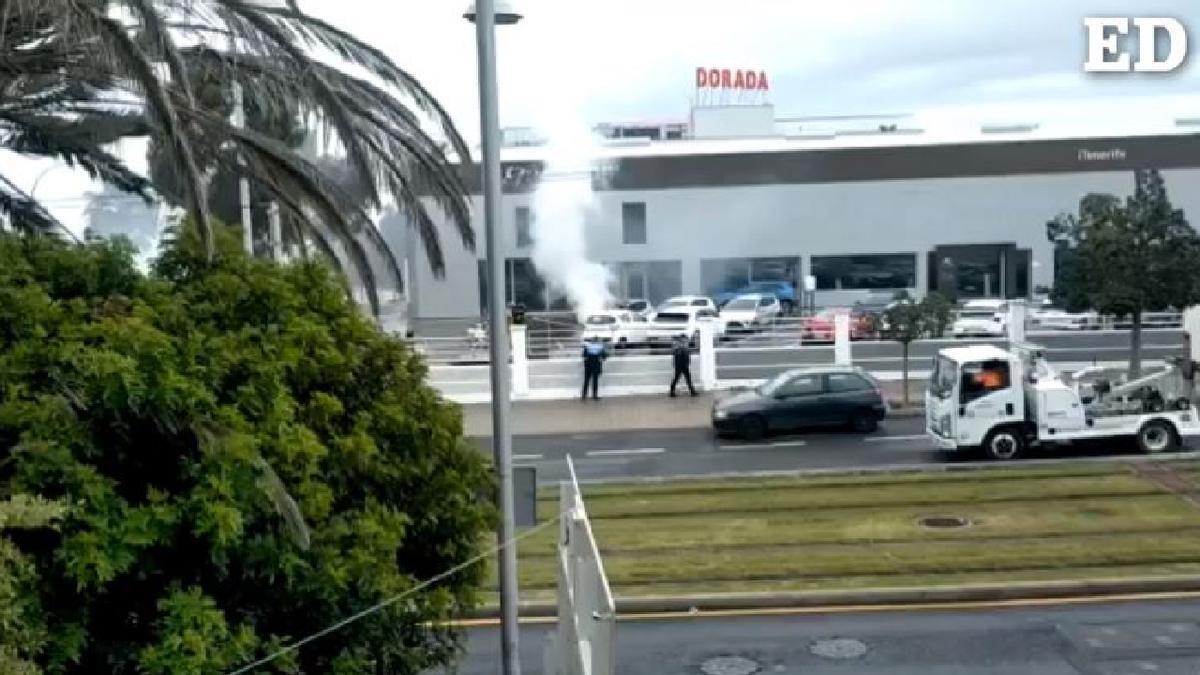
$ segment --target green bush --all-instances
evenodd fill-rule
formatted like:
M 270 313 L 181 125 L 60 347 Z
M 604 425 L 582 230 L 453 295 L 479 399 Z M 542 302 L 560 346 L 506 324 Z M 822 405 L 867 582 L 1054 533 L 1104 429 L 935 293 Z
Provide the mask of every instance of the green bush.
M 0 234 L 0 498 L 30 493 L 65 505 L 58 528 L 4 532 L 36 575 L 25 599 L 30 632 L 45 639 L 25 652 L 48 673 L 220 674 L 401 592 L 478 554 L 484 533 L 493 523 L 490 474 L 483 458 L 463 441 L 460 412 L 426 384 L 424 363 L 405 344 L 382 333 L 351 304 L 333 272 L 315 262 L 281 266 L 246 258 L 235 233 L 220 231 L 218 260 L 206 263 L 193 231 L 167 243 L 149 275 L 138 273 L 128 241 L 90 241 L 81 246 L 46 238 Z M 450 661 L 458 646 L 454 632 L 427 623 L 473 605 L 485 571 L 478 564 L 264 668 L 260 672 L 351 673 L 413 673 Z

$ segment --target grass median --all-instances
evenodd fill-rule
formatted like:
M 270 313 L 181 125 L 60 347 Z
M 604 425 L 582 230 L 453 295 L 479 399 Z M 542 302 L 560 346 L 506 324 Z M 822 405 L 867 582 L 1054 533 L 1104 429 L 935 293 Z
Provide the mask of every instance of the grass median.
M 789 478 L 707 480 L 585 487 L 585 501 L 611 585 L 616 596 L 683 595 L 700 593 L 854 589 L 1010 581 L 1073 580 L 1200 573 L 1200 508 L 1162 483 L 1120 463 L 1040 468 L 1000 467 L 988 470 Z M 556 528 L 550 527 L 522 541 L 519 551 L 522 598 L 544 600 L 554 597 Z M 955 516 L 969 522 L 964 528 L 930 528 L 920 522 L 929 516 Z M 539 502 L 540 517 L 552 519 L 558 507 L 556 491 L 545 491 Z M 1180 466 L 1174 473 L 1195 486 L 1200 475 L 1194 466 Z

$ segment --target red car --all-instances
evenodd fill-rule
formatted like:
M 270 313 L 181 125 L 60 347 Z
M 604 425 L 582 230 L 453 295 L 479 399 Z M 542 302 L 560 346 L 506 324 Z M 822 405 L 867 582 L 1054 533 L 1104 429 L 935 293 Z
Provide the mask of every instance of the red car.
M 835 317 L 839 310 L 833 309 L 828 309 L 820 312 L 815 315 L 801 320 L 801 327 L 802 339 L 807 342 L 835 342 Z M 850 311 L 850 334 L 851 340 L 859 340 L 868 339 L 874 335 L 873 322 L 870 315 L 864 312 Z

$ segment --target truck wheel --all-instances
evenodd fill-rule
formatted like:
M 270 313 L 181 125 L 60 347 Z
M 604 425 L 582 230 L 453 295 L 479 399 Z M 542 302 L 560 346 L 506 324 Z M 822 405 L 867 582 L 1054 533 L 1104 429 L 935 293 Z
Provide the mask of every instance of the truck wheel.
M 1022 454 L 1024 447 L 1024 441 L 1019 431 L 1013 428 L 1004 428 L 991 431 L 984 442 L 983 448 L 989 458 L 998 461 L 1007 461 L 1015 459 Z
M 1140 450 L 1146 454 L 1157 454 L 1176 448 L 1177 442 L 1174 428 L 1167 422 L 1162 420 L 1151 420 L 1142 426 L 1137 435 L 1137 442 Z
M 764 419 L 756 415 L 750 415 L 741 419 L 737 425 L 739 434 L 743 439 L 751 441 L 761 440 L 766 435 L 766 423 Z

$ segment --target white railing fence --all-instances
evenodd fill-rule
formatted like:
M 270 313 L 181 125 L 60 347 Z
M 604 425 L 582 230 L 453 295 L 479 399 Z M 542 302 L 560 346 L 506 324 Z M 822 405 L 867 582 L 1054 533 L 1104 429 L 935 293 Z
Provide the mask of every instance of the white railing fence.
M 568 455 L 569 480 L 560 483 L 560 507 L 561 517 L 557 550 L 558 614 L 556 628 L 548 635 L 543 654 L 543 672 L 547 675 L 613 675 L 615 668 L 615 605 L 579 487 L 572 461 Z

